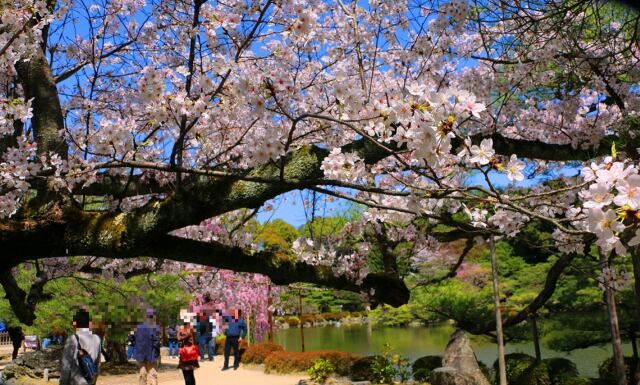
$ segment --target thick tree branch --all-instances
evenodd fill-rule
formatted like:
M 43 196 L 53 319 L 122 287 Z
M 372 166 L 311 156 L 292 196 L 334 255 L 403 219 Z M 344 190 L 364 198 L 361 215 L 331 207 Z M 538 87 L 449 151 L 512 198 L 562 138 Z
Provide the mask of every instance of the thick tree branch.
M 63 159 L 67 159 L 68 153 L 68 145 L 60 133 L 64 128 L 63 115 L 56 85 L 46 58 L 41 50 L 37 50 L 28 61 L 20 61 L 15 65 L 27 100 L 32 99 L 33 115 L 31 121 L 38 146 L 38 154 L 46 154 L 50 152 L 57 154 Z

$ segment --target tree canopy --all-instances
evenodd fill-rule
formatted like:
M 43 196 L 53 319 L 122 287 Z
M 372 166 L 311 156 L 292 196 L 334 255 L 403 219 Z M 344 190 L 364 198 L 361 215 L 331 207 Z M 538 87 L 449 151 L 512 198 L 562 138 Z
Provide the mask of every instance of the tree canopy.
M 445 271 L 434 283 L 455 275 L 478 238 L 515 237 L 532 221 L 547 227 L 560 256 L 549 263 L 543 288 L 505 322 L 522 322 L 552 296 L 560 276 L 587 244 L 595 242 L 606 259 L 600 269 L 605 280 L 612 275 L 611 260 L 631 253 L 640 272 L 636 247 L 640 242 L 639 146 L 640 14 L 629 7 L 592 0 L 507 2 L 502 0 L 402 1 L 276 1 L 70 0 L 64 1 L 0 0 L 0 265 L 0 281 L 16 315 L 25 323 L 33 323 L 35 306 L 47 280 L 68 270 L 130 274 L 173 265 L 168 260 L 267 275 L 276 285 L 301 281 L 368 294 L 373 301 L 399 305 L 410 300 L 404 277 L 428 265 Z M 366 208 L 336 234 L 314 234 L 312 225 L 293 244 L 293 256 L 284 259 L 281 249 L 296 233 L 273 223 L 257 232 L 256 213 L 271 200 L 298 189 L 357 203 Z M 46 258 L 29 289 L 20 288 L 14 276 L 18 264 Z M 457 239 L 457 258 L 439 247 Z M 499 173 L 510 182 L 505 188 L 495 185 Z M 552 183 L 530 183 L 543 176 L 558 179 Z M 565 177 L 566 171 L 581 168 L 581 176 Z

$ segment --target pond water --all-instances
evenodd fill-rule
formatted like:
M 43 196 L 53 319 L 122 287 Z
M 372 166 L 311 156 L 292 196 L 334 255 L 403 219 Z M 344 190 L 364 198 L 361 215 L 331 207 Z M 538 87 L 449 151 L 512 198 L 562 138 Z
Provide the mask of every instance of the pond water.
M 426 355 L 442 355 L 454 328 L 447 324 L 413 327 L 395 328 L 372 326 L 368 324 L 361 325 L 344 325 L 340 327 L 331 326 L 304 328 L 305 350 L 332 349 L 366 355 L 381 353 L 384 343 L 390 343 L 394 351 L 413 360 Z M 570 353 L 558 352 L 541 346 L 542 351 L 543 358 L 558 357 L 568 358 L 576 364 L 581 375 L 591 377 L 598 377 L 598 365 L 606 358 L 612 355 L 611 345 L 576 350 Z M 484 337 L 471 336 L 472 346 L 479 360 L 491 367 L 497 357 L 497 345 Z M 274 341 L 289 351 L 301 351 L 300 328 L 279 329 L 274 336 Z M 507 353 L 518 352 L 534 355 L 533 343 L 514 343 L 506 345 L 505 349 Z M 631 345 L 624 345 L 625 356 L 631 354 Z

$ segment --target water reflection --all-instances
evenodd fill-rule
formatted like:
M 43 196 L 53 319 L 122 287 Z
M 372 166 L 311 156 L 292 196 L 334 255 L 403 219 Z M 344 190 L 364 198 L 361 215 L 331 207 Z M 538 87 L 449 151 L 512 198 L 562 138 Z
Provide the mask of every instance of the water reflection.
M 426 355 L 442 355 L 453 329 L 450 325 L 446 324 L 418 327 L 396 328 L 373 327 L 369 325 L 343 325 L 339 327 L 321 327 L 305 328 L 305 350 L 333 349 L 366 355 L 380 353 L 385 343 L 390 343 L 394 351 L 413 360 Z M 610 346 L 598 347 L 576 350 L 569 354 L 546 349 L 543 345 L 542 350 L 543 358 L 556 357 L 565 357 L 575 362 L 582 376 L 597 377 L 597 367 L 606 358 L 612 354 Z M 472 346 L 478 358 L 490 367 L 497 358 L 497 347 L 488 338 L 471 336 Z M 280 330 L 274 335 L 275 342 L 282 345 L 287 351 L 300 351 L 300 332 L 298 328 Z M 519 352 L 533 355 L 533 346 L 530 342 L 506 345 L 506 353 Z M 628 344 L 624 346 L 625 355 L 631 354 L 631 348 Z

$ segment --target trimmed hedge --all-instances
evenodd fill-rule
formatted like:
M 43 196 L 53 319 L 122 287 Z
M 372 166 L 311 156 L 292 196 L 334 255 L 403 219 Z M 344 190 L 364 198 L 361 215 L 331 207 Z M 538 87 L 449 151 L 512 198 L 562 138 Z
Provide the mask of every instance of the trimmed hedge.
M 284 348 L 280 345 L 274 343 L 270 343 L 262 343 L 254 344 L 246 348 L 242 357 L 241 362 L 244 363 L 262 364 L 267 357 L 274 352 L 279 351 L 284 351 Z
M 414 379 L 418 381 L 428 381 L 432 371 L 437 368 L 442 367 L 442 356 L 425 356 L 420 358 L 419 358 L 413 363 L 412 368 L 412 374 Z
M 226 336 L 222 335 L 220 335 L 216 337 L 215 344 L 215 354 L 220 355 L 224 354 L 224 347 L 226 339 Z M 244 339 L 239 345 L 241 358 L 248 346 L 248 342 Z
M 535 358 L 526 354 L 520 353 L 511 353 L 506 355 L 505 354 L 505 358 L 507 381 L 509 384 L 513 383 L 530 367 L 535 363 Z M 493 368 L 495 373 L 499 373 L 498 361 L 496 360 L 494 363 Z M 496 375 L 495 383 L 498 384 L 499 382 L 499 376 Z
M 528 368 L 519 376 L 518 376 L 514 382 L 515 385 L 552 385 L 551 379 L 549 375 L 549 370 L 544 362 L 536 362 Z
M 603 384 L 610 385 L 608 384 L 614 385 L 616 384 L 615 375 L 615 366 L 613 363 L 613 358 L 607 358 L 600 364 L 599 369 L 599 378 Z M 636 364 L 632 357 L 624 357 L 625 371 L 627 379 L 633 378 L 633 373 L 634 373 L 631 369 Z
M 356 359 L 353 363 L 350 371 L 352 381 L 373 381 L 374 375 L 371 367 L 376 357 L 377 356 L 367 356 Z
M 570 360 L 563 358 L 553 358 L 545 359 L 540 362 L 536 362 L 535 358 L 525 354 L 519 353 L 513 353 L 505 356 L 507 373 L 507 380 L 509 384 L 518 385 L 582 385 L 590 383 L 589 380 L 579 377 L 576 365 Z M 494 364 L 495 373 L 499 372 L 497 360 Z
M 542 361 L 547 366 L 549 375 L 551 380 L 552 384 L 565 385 L 569 381 L 579 377 L 579 374 L 576 365 L 571 361 L 567 359 L 563 358 L 550 358 Z
M 346 376 L 350 373 L 353 362 L 361 357 L 359 355 L 331 350 L 317 350 L 319 351 L 297 352 L 276 351 L 270 354 L 264 361 L 266 373 L 273 372 L 283 373 L 300 372 L 306 371 L 313 366 L 314 362 L 319 359 L 325 359 L 331 362 L 336 371 L 336 374 Z

